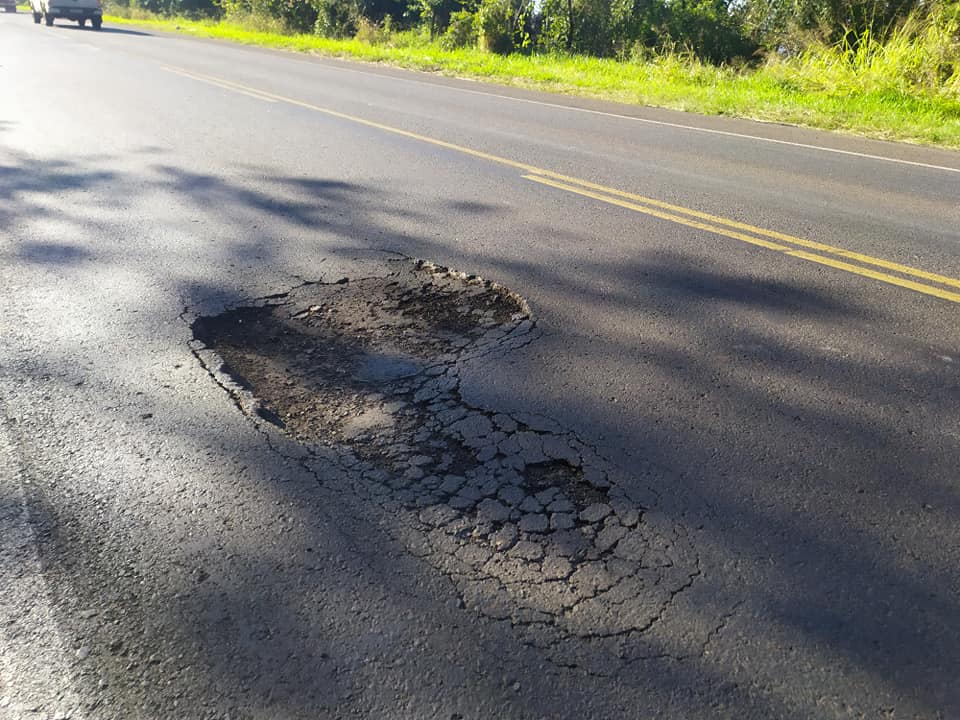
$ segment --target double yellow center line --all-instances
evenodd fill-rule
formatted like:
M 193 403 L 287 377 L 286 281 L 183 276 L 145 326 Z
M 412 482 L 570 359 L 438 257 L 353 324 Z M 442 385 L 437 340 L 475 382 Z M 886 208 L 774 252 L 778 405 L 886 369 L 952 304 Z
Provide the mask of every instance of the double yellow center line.
M 786 254 L 792 257 L 826 266 L 960 304 L 960 280 L 863 254 L 765 229 L 557 173 L 549 170 L 319 106 L 212 76 L 173 66 L 164 66 L 165 70 L 199 81 L 269 102 L 282 102 L 369 127 L 519 170 L 524 179 L 671 222 Z

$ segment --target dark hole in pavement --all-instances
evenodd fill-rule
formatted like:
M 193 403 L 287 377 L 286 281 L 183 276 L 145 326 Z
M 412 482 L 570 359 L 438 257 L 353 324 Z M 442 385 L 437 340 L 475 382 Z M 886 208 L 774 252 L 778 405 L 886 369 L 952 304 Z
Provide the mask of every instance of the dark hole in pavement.
M 561 461 L 530 464 L 525 470 L 526 485 L 534 494 L 554 486 L 565 492 L 568 497 L 575 502 L 585 507 L 597 503 L 604 503 L 608 501 L 606 492 L 602 489 L 594 487 L 585 480 L 583 471 L 567 462 Z
M 571 635 L 594 641 L 647 630 L 666 606 L 699 573 L 685 538 L 672 524 L 653 526 L 643 521 L 650 497 L 610 478 L 612 469 L 591 447 L 547 417 L 474 408 L 459 393 L 462 365 L 511 352 L 535 340 L 538 332 L 524 300 L 501 286 L 427 263 L 401 263 L 379 276 L 325 283 L 306 283 L 286 293 L 193 322 L 194 334 L 208 349 L 197 354 L 246 411 L 277 423 L 320 461 L 335 460 L 351 474 L 351 491 L 371 504 L 408 542 L 416 534 L 415 549 L 455 582 L 465 606 L 544 634 L 549 626 L 558 636 L 541 640 L 546 646 Z
M 299 440 L 321 442 L 346 439 L 362 445 L 382 434 L 377 431 L 388 420 L 376 406 L 385 395 L 423 405 L 424 398 L 414 399 L 417 387 L 413 379 L 422 374 L 438 376 L 462 349 L 478 341 L 493 328 L 516 327 L 529 316 L 522 300 L 500 286 L 424 264 L 403 268 L 389 277 L 306 284 L 261 306 L 237 308 L 214 317 L 199 318 L 193 325 L 194 336 L 220 354 L 240 386 L 252 390 L 263 403 L 259 415 L 279 418 Z M 411 406 L 398 416 L 411 420 L 416 411 Z

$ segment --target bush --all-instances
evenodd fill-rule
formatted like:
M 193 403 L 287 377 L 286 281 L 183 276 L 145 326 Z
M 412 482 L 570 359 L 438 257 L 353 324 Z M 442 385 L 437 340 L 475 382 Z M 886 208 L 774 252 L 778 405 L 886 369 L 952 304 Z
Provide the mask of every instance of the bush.
M 513 50 L 514 17 L 512 3 L 508 0 L 484 0 L 477 11 L 477 21 L 479 45 L 482 49 L 499 54 L 507 54 Z
M 354 39 L 370 45 L 379 45 L 388 35 L 378 25 L 365 17 L 361 16 L 356 23 L 356 30 L 354 35 Z
M 124 2 L 116 2 L 118 6 L 127 7 L 134 12 L 139 9 L 152 13 L 180 16 L 191 18 L 198 18 L 219 17 L 222 13 L 220 6 L 215 0 L 136 0 L 132 1 L 128 0 Z
M 342 0 L 313 0 L 316 4 L 317 16 L 313 29 L 316 34 L 330 38 L 341 39 L 355 36 L 358 30 L 358 22 L 360 17 L 356 7 L 353 3 Z
M 532 46 L 532 27 L 533 13 L 529 10 L 533 3 L 526 0 L 482 0 L 476 13 L 476 24 L 478 35 L 478 45 L 484 50 L 499 54 L 507 54 L 516 50 L 529 50 Z
M 286 31 L 303 33 L 312 31 L 317 19 L 317 10 L 310 0 L 219 0 L 220 6 L 228 19 L 253 29 L 281 32 Z
M 441 48 L 448 50 L 477 46 L 479 36 L 477 19 L 474 14 L 466 10 L 462 10 L 452 14 L 447 29 L 440 40 Z
M 746 35 L 741 18 L 729 8 L 725 0 L 691 0 L 671 6 L 671 12 L 666 26 L 670 39 L 678 45 L 685 47 L 699 59 L 716 64 L 749 57 L 755 53 L 757 47 Z

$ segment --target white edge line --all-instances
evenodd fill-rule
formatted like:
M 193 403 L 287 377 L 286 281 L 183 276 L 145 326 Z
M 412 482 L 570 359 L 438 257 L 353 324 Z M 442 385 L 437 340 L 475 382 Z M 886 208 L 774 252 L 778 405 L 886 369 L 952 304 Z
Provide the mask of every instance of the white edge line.
M 960 173 L 960 168 L 937 165 L 846 150 L 746 134 L 668 122 L 571 106 L 508 96 L 467 89 L 453 88 L 465 92 L 485 95 L 489 94 L 495 97 L 514 100 L 520 102 L 584 113 L 592 114 L 703 133 L 760 141 L 805 149 L 815 150 L 866 159 L 900 164 L 934 170 L 956 173 Z
M 960 174 L 960 168 L 932 164 L 815 145 L 728 131 L 706 128 L 584 108 L 562 104 L 517 97 L 484 91 L 439 84 L 422 80 L 394 77 L 390 76 L 391 80 L 443 88 L 455 91 L 575 112 L 590 114 L 703 133 L 757 141 L 854 157 L 871 160 Z M 365 70 L 341 67 L 332 63 L 322 63 L 327 68 L 367 75 L 378 75 Z M 302 63 L 316 66 L 316 62 L 301 59 Z
M 656 120 L 629 115 L 608 112 L 557 103 L 522 98 L 485 91 L 440 84 L 416 79 L 389 76 L 391 80 L 427 86 L 434 88 L 440 87 L 458 92 L 500 99 L 563 110 L 613 118 L 690 131 L 769 143 L 883 162 L 892 163 L 938 171 L 960 174 L 960 168 L 933 164 L 834 148 L 727 131 Z M 323 66 L 335 70 L 366 75 L 385 76 L 365 70 L 343 67 L 339 64 L 322 62 Z M 316 60 L 297 59 L 298 62 L 316 67 Z M 327 60 L 321 57 L 317 60 Z M 343 62 L 351 61 L 339 59 Z
M 688 125 L 633 116 L 550 102 L 517 97 L 496 93 L 435 83 L 416 79 L 390 76 L 391 80 L 427 86 L 434 88 L 440 87 L 458 92 L 483 96 L 540 106 L 613 118 L 690 131 L 769 143 L 871 160 L 898 164 L 926 169 L 960 174 L 960 168 L 913 161 L 810 144 Z M 296 58 L 297 62 L 315 67 L 320 64 L 327 68 L 370 76 L 379 74 L 358 68 L 347 68 L 338 63 L 321 62 L 325 60 L 338 60 L 342 63 L 352 62 L 348 59 L 338 58 L 327 58 L 321 56 L 312 60 Z M 399 68 L 408 72 L 412 70 Z

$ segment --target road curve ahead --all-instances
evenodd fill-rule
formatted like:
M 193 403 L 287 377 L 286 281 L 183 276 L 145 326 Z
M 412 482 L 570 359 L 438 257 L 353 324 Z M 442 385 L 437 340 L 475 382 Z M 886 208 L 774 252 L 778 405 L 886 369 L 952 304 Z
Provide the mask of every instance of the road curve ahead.
M 791 128 L 566 98 L 415 73 L 116 28 L 40 27 L 20 13 L 0 16 L 0 677 L 0 718 L 270 718 L 960 718 L 960 154 Z

